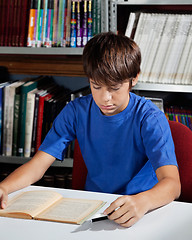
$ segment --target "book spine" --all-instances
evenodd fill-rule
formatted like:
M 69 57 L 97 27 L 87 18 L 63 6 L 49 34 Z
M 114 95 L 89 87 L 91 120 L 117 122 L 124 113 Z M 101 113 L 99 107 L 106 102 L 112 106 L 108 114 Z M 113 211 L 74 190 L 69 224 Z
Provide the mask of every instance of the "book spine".
M 33 123 L 32 132 L 31 150 L 31 155 L 29 156 L 33 157 L 36 152 L 36 143 L 37 127 L 38 112 L 39 104 L 39 96 L 36 92 L 35 97 L 34 113 Z
M 17 21 L 16 26 L 17 24 L 16 30 L 17 28 L 16 33 L 16 37 L 15 41 L 16 43 L 16 47 L 19 47 L 20 39 L 21 28 L 22 14 L 22 0 L 18 0 L 17 16 Z
M 92 0 L 92 4 L 93 8 L 92 11 L 93 19 L 92 20 L 93 22 L 92 25 L 93 23 L 92 28 L 92 32 L 93 36 L 97 34 L 97 0 Z
M 14 7 L 15 3 L 14 5 L 14 0 L 11 0 L 10 3 L 10 7 L 9 5 L 10 10 L 9 15 L 8 32 L 8 41 L 7 46 L 11 46 L 12 44 L 13 30 L 13 26 L 14 22 L 13 21 Z
M 9 86 L 6 86 L 4 89 L 4 96 L 3 113 L 3 143 L 2 154 L 6 156 L 7 152 L 7 133 L 8 123 L 9 111 L 8 113 L 9 109 Z
M 26 34 L 27 36 L 26 32 L 27 34 L 26 22 L 28 22 L 29 15 L 28 14 L 28 0 L 24 0 L 23 2 L 22 0 L 22 16 L 20 24 L 21 24 L 20 38 L 19 42 L 19 46 L 22 47 L 26 45 Z
M 35 94 L 31 93 L 28 93 L 27 96 L 27 105 L 26 116 L 25 133 L 25 138 L 24 153 L 24 157 L 30 157 L 31 151 L 32 132 L 33 122 L 34 114 L 35 98 Z
M 7 0 L 4 0 L 0 3 L 2 4 L 1 7 L 1 20 L 0 35 L 0 46 L 4 46 L 5 28 L 6 30 L 6 14 L 7 4 Z
M 54 10 L 53 25 L 53 44 L 51 45 L 56 46 L 57 44 L 57 39 L 58 23 L 58 6 L 59 2 L 58 0 L 54 0 Z
M 80 1 L 78 1 L 76 7 L 76 19 L 77 17 L 76 24 L 76 39 L 77 37 L 76 43 L 76 47 L 81 47 L 82 38 L 81 27 L 81 16 L 80 5 Z
M 44 0 L 43 3 L 43 15 L 42 30 L 42 34 L 41 38 L 42 40 L 41 45 L 42 47 L 46 46 L 46 36 L 47 26 L 48 20 L 47 22 L 48 12 L 48 0 Z
M 100 33 L 101 31 L 101 0 L 97 0 L 97 33 Z
M 66 47 L 70 47 L 70 35 L 71 23 L 70 25 L 71 19 L 71 0 L 67 0 L 67 10 L 66 25 Z
M 5 33 L 4 42 L 4 46 L 8 46 L 8 39 L 9 29 L 10 25 L 9 27 L 9 22 L 10 10 L 11 0 L 8 0 L 7 2 L 6 17 L 6 21 L 5 19 L 6 25 Z
M 88 34 L 88 40 L 87 38 L 88 42 L 92 37 L 93 36 L 92 31 L 92 26 L 93 28 L 92 23 L 93 23 L 92 20 L 92 0 L 89 0 L 88 3 L 88 20 L 87 27 L 88 31 L 87 36 Z
M 64 25 L 65 9 L 65 0 L 60 0 L 59 2 L 58 17 L 58 25 L 57 40 L 57 46 L 59 47 L 63 46 L 64 30 Z
M 13 137 L 12 150 L 12 154 L 13 156 L 17 156 L 18 154 L 17 155 L 18 145 L 18 133 L 19 119 L 20 103 L 20 94 L 15 94 L 14 103 L 14 112 L 13 129 Z
M 87 5 L 88 1 L 86 0 L 84 0 L 83 11 L 83 23 L 82 30 L 83 34 L 81 35 L 83 35 L 82 40 L 82 46 L 84 47 L 86 45 L 88 36 L 87 33 L 88 35 L 87 24 L 87 19 L 88 21 L 87 14 Z
M 36 45 L 37 47 L 41 47 L 42 37 L 41 39 L 42 34 L 42 30 L 43 16 L 43 0 L 39 0 L 38 3 L 38 8 L 37 12 L 38 10 L 37 21 L 36 36 Z
M 48 93 L 45 98 L 45 96 L 40 96 L 39 99 L 38 117 L 37 122 L 37 128 L 36 143 L 36 152 L 37 152 L 41 144 L 42 132 L 43 119 L 44 105 L 44 101 L 50 99 L 51 97 L 50 93 L 49 95 Z
M 70 46 L 72 47 L 76 47 L 76 41 L 77 43 L 76 34 L 76 10 L 75 12 L 76 6 L 76 2 L 73 0 L 72 0 L 71 7 L 71 31 L 70 42 Z

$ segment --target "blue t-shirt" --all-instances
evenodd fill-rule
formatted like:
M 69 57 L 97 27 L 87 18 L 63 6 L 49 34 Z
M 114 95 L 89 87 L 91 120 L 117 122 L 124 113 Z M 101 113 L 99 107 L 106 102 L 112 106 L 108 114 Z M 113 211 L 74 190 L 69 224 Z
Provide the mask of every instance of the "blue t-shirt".
M 63 160 L 68 143 L 77 137 L 79 143 L 82 155 L 88 171 L 85 188 L 87 190 L 101 192 L 123 194 L 135 194 L 152 188 L 158 181 L 155 172 L 156 169 L 165 165 L 177 165 L 173 142 L 168 122 L 165 116 L 151 101 L 131 93 L 129 103 L 126 109 L 116 115 L 110 116 L 103 115 L 93 99 L 91 95 L 75 99 L 65 106 L 55 120 L 51 129 L 39 149 L 59 159 Z

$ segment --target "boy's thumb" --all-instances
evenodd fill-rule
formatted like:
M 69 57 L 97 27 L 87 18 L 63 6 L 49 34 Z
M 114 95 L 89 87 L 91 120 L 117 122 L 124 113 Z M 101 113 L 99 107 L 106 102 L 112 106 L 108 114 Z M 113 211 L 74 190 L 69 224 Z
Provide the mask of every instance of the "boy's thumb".
M 7 204 L 7 196 L 3 195 L 1 199 L 1 207 L 2 209 L 6 208 Z

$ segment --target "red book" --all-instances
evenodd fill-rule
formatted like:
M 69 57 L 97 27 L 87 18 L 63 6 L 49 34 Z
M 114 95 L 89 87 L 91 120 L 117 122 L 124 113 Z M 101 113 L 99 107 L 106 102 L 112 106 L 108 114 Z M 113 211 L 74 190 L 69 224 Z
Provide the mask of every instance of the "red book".
M 12 46 L 13 29 L 14 22 L 13 21 L 14 19 L 13 18 L 14 10 L 15 0 L 10 0 L 10 4 L 9 9 L 10 7 L 9 16 L 8 31 L 8 44 L 6 45 L 11 46 Z
M 5 19 L 5 29 L 4 40 L 4 44 L 2 45 L 7 46 L 8 46 L 8 41 L 9 27 L 9 23 L 10 9 L 11 0 L 7 0 L 7 4 L 5 10 L 6 10 Z
M 37 152 L 41 144 L 42 131 L 43 119 L 44 105 L 44 101 L 45 101 L 49 100 L 52 96 L 52 94 L 47 93 L 43 94 L 45 95 L 39 96 L 39 102 L 38 115 L 37 124 L 36 141 L 36 152 Z
M 27 40 L 28 29 L 29 15 L 29 0 L 22 0 L 21 7 L 22 17 L 20 19 L 20 33 L 19 46 L 21 47 L 26 46 Z
M 21 25 L 20 25 L 22 17 L 22 8 L 21 10 L 22 2 L 24 0 L 18 0 L 17 16 L 16 23 L 16 32 L 15 43 L 18 48 L 20 40 Z
M 16 30 L 17 25 L 17 21 L 18 7 L 18 0 L 15 0 L 14 2 L 13 17 L 12 32 L 11 44 L 12 46 L 16 46 L 16 40 L 17 28 Z

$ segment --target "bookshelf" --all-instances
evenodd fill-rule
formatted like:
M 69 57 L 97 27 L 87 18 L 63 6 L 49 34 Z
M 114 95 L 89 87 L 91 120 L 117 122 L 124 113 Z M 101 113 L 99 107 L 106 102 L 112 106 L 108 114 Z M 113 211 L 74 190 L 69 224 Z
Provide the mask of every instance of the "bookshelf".
M 83 48 L 38 48 L 16 47 L 0 47 L 0 66 L 4 66 L 7 67 L 10 74 L 35 75 L 69 76 L 72 77 L 85 77 L 81 59 Z M 102 21 L 101 30 L 104 31 L 109 31 L 117 32 L 124 35 L 130 11 L 139 11 L 143 10 L 159 12 L 169 12 L 192 13 L 192 0 L 133 0 L 101 0 L 101 23 Z M 161 84 L 139 83 L 133 88 L 138 91 L 144 91 L 174 93 L 192 93 L 192 85 L 183 85 Z M 6 157 L 0 156 L 0 162 L 5 163 L 17 163 L 22 164 L 30 159 L 15 157 Z M 67 159 L 63 162 L 56 161 L 53 165 L 56 166 L 72 167 L 72 159 Z

